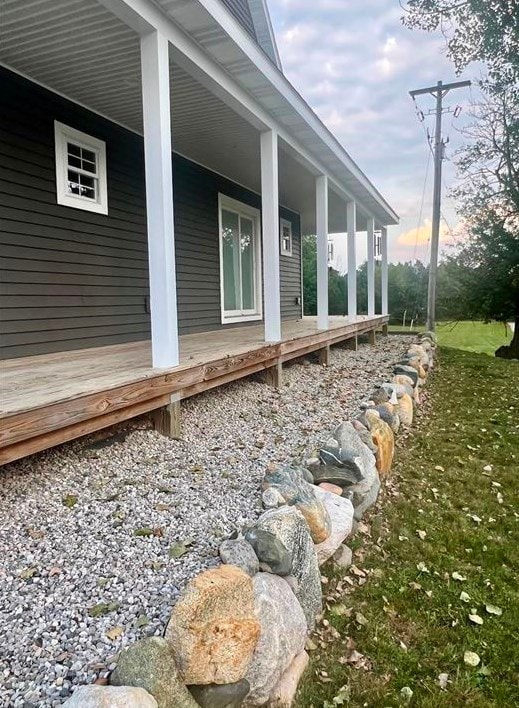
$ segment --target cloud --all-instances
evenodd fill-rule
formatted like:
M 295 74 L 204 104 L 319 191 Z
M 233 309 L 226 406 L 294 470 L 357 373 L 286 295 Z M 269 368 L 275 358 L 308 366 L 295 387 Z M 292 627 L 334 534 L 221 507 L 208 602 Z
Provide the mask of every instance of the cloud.
M 406 231 L 397 236 L 396 243 L 400 246 L 420 246 L 426 244 L 430 241 L 432 232 L 432 220 L 426 219 L 420 227 Z M 439 237 L 440 243 L 454 243 L 454 238 L 450 230 L 446 224 L 441 223 Z
M 425 179 L 429 150 L 423 128 L 433 130 L 433 115 L 420 125 L 408 90 L 435 83 L 439 79 L 448 81 L 454 78 L 454 70 L 445 56 L 443 38 L 437 34 L 406 30 L 401 23 L 402 10 L 394 0 L 363 0 L 362 4 L 341 0 L 322 0 L 312 3 L 307 0 L 270 0 L 269 4 L 285 74 L 401 217 L 401 224 L 394 232 L 394 255 L 401 255 L 406 248 L 412 253 L 414 242 L 409 247 L 398 243 L 397 238 L 416 227 L 424 191 L 423 215 L 428 217 L 432 211 L 432 164 Z M 460 143 L 459 134 L 450 126 L 451 116 L 445 119 L 445 137 L 450 133 L 449 158 Z M 450 185 L 456 176 L 452 162 L 444 162 L 445 182 Z M 455 223 L 458 217 L 447 200 L 443 206 L 449 222 Z M 433 104 L 433 97 L 423 97 L 418 104 L 426 113 Z M 470 96 L 459 91 L 452 102 L 466 105 Z M 463 114 L 456 127 L 463 124 Z

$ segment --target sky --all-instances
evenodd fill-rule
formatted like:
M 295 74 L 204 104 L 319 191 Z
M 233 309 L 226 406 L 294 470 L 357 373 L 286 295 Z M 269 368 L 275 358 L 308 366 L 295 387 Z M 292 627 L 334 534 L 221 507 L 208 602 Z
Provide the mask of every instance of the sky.
M 428 143 L 425 131 L 434 132 L 434 116 L 426 116 L 423 122 L 419 121 L 409 90 L 458 80 L 478 78 L 469 70 L 458 78 L 445 52 L 445 41 L 441 35 L 406 29 L 401 22 L 403 11 L 397 0 L 268 0 L 284 73 L 399 215 L 401 223 L 388 229 L 389 261 L 396 262 L 417 259 L 428 262 L 432 207 L 433 162 Z M 453 90 L 444 101 L 445 106 L 462 108 L 460 116 L 444 115 L 443 137 L 449 138 L 443 170 L 443 217 L 440 239 L 442 251 L 461 238 L 459 221 L 448 193 L 457 178 L 452 156 L 462 140 L 459 130 L 469 119 L 467 108 L 478 91 L 474 88 Z M 334 236 L 335 266 L 344 271 L 347 264 L 345 236 Z M 434 105 L 434 98 L 428 95 L 417 98 L 418 107 L 425 115 Z M 365 239 L 358 239 L 358 263 L 366 259 Z

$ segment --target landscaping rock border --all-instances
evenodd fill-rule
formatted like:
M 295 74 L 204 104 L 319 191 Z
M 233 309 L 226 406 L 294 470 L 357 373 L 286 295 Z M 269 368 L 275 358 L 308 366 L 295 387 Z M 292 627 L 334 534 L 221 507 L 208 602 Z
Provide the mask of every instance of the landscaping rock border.
M 287 465 L 268 470 L 264 478 L 262 499 L 265 511 L 252 527 L 242 529 L 219 546 L 222 565 L 203 572 L 191 581 L 174 607 L 164 638 L 143 639 L 123 652 L 107 686 L 81 687 L 65 705 L 74 708 L 83 695 L 91 708 L 120 705 L 111 700 L 127 691 L 128 706 L 138 693 L 144 705 L 170 708 L 199 705 L 214 708 L 234 708 L 265 705 L 287 708 L 292 704 L 300 678 L 309 660 L 303 646 L 323 607 L 319 566 L 333 556 L 342 567 L 351 563 L 351 552 L 342 544 L 366 510 L 376 502 L 381 479 L 389 475 L 394 453 L 394 437 L 400 427 L 410 428 L 415 407 L 420 401 L 419 390 L 434 366 L 436 339 L 429 331 L 408 347 L 403 359 L 395 364 L 393 381 L 375 384 L 372 399 L 363 403 L 355 421 L 341 421 L 317 459 L 308 460 L 302 468 Z

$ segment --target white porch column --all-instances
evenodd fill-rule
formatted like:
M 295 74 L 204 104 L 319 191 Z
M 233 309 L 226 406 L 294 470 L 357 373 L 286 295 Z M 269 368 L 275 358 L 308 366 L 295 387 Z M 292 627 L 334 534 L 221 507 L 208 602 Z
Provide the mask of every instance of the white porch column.
M 348 318 L 355 322 L 357 315 L 357 300 L 356 245 L 356 203 L 353 201 L 347 203 L 347 242 L 348 264 Z
M 316 223 L 317 245 L 317 329 L 325 330 L 329 328 L 328 316 L 328 179 L 326 175 L 321 175 L 316 178 Z
M 367 218 L 367 284 L 368 306 L 368 316 L 375 316 L 375 270 L 374 247 L 374 239 L 375 223 L 373 218 Z
M 262 211 L 262 242 L 264 297 L 264 314 L 265 342 L 275 342 L 281 340 L 280 274 L 279 210 L 278 163 L 278 140 L 277 131 L 269 130 L 260 134 L 261 170 Z
M 179 357 L 173 206 L 169 69 L 169 52 L 167 39 L 156 31 L 141 37 L 141 54 L 146 194 L 152 342 L 152 362 L 154 367 L 164 368 L 178 366 Z
M 381 227 L 381 289 L 382 315 L 389 315 L 388 304 L 388 258 L 387 235 L 387 227 Z

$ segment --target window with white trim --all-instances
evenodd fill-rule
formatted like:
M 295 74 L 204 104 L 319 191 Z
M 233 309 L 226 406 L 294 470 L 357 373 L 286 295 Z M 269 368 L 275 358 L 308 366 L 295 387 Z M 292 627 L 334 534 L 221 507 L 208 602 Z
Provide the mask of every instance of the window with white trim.
M 262 319 L 261 274 L 260 230 L 260 215 L 259 210 L 220 194 L 219 201 L 220 249 L 221 301 L 222 324 Z
M 291 221 L 284 219 L 280 219 L 280 232 L 281 250 L 281 254 L 287 256 L 292 256 L 292 225 Z
M 105 142 L 95 138 L 55 120 L 55 148 L 56 170 L 57 204 L 107 215 L 108 211 L 106 163 L 106 149 Z

